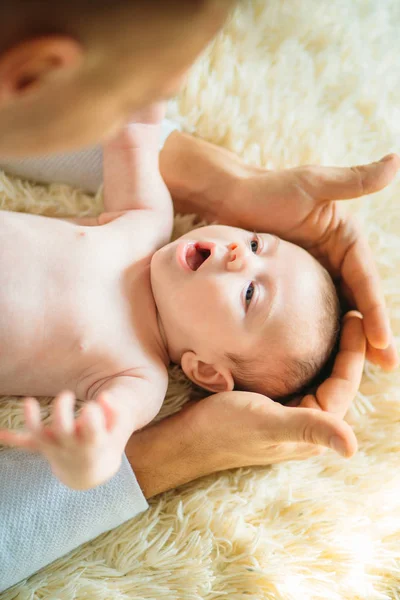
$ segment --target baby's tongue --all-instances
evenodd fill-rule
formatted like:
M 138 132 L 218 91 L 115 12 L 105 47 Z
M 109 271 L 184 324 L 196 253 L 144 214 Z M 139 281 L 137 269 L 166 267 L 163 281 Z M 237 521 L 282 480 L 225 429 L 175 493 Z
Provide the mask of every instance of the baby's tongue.
M 192 271 L 196 271 L 201 265 L 204 261 L 204 258 L 202 254 L 197 250 L 195 246 L 190 246 L 187 251 L 186 260 L 188 265 Z

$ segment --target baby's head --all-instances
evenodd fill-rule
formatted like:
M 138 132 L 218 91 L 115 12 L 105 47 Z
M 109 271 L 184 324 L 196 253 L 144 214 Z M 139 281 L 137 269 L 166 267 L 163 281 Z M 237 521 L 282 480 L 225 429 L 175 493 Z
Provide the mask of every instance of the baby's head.
M 274 399 L 282 399 L 301 391 L 314 380 L 331 355 L 337 341 L 339 329 L 339 304 L 334 285 L 326 270 L 309 254 L 301 248 L 269 234 L 256 234 L 237 228 L 215 225 L 194 230 L 156 252 L 151 262 L 151 279 L 161 327 L 171 360 L 181 365 L 186 375 L 196 384 L 212 392 L 242 389 L 263 393 Z

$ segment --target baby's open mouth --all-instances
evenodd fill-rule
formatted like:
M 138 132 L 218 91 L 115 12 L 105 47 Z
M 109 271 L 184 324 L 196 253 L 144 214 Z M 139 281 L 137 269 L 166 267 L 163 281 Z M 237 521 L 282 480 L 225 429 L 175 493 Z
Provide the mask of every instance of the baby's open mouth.
M 211 254 L 211 250 L 205 247 L 200 243 L 196 243 L 196 244 L 188 246 L 186 253 L 186 262 L 189 267 L 192 271 L 196 271 L 200 268 L 203 263 L 207 261 Z

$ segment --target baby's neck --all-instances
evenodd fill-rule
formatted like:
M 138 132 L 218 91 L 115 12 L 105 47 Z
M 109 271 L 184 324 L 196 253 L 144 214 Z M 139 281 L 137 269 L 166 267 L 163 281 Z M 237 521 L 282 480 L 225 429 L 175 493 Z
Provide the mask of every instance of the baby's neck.
M 170 356 L 167 337 L 166 336 L 165 330 L 162 323 L 160 315 L 157 308 L 157 305 L 155 304 L 156 308 L 157 320 L 158 329 L 160 334 L 161 342 L 166 354 L 167 354 L 170 361 L 173 359 Z
M 151 293 L 154 304 L 155 314 L 155 336 L 157 344 L 160 350 L 160 356 L 166 366 L 168 366 L 172 359 L 170 355 L 168 341 L 165 330 L 163 326 L 159 311 L 158 310 L 157 304 L 155 299 L 151 282 L 151 275 L 149 277 L 149 281 Z M 151 265 L 149 265 L 149 275 L 150 275 L 151 271 Z
M 171 361 L 168 352 L 168 345 L 164 330 L 162 326 L 151 283 L 150 270 L 150 265 L 143 260 L 142 264 L 134 264 L 132 275 L 128 282 L 129 289 L 128 294 L 132 303 L 135 307 L 136 317 L 136 326 L 139 336 L 148 346 L 150 353 L 155 352 L 158 357 L 167 367 Z

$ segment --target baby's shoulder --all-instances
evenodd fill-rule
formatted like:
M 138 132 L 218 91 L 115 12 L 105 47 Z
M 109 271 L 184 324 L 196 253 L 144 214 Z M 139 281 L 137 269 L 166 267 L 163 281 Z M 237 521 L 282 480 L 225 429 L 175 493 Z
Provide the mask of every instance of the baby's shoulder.
M 171 227 L 167 220 L 158 211 L 136 209 L 116 212 L 104 212 L 98 217 L 98 221 L 106 233 L 117 236 L 120 242 L 124 240 L 131 247 L 136 246 L 139 250 L 144 247 L 154 251 L 166 244 L 170 241 L 171 233 Z

